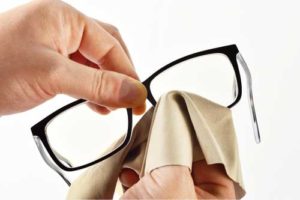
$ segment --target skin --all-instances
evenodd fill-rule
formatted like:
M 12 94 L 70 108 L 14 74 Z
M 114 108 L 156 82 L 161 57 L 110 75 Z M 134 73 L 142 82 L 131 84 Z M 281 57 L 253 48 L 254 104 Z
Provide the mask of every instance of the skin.
M 95 20 L 81 13 L 67 4 L 57 0 L 37 0 L 4 13 L 0 14 L 0 101 L 0 115 L 6 115 L 28 110 L 52 98 L 58 94 L 65 94 L 77 98 L 87 99 L 91 108 L 99 113 L 106 114 L 117 108 L 132 107 L 135 114 L 142 114 L 145 110 L 145 102 L 147 94 L 145 87 L 142 85 L 134 68 L 127 49 L 118 30 L 112 25 Z M 126 169 L 120 174 L 120 178 L 125 188 L 129 188 L 121 198 L 234 198 L 233 182 L 227 177 L 224 168 L 220 165 L 208 165 L 204 162 L 198 162 L 193 165 L 192 173 L 185 166 L 168 166 L 159 168 L 148 174 L 140 180 L 134 172 Z
M 233 182 L 227 175 L 224 168 L 221 164 L 208 165 L 204 160 L 193 163 L 192 172 L 190 172 L 189 168 L 184 166 L 166 166 L 155 169 L 150 174 L 146 174 L 142 179 L 131 169 L 123 169 L 119 177 L 125 191 L 125 192 L 121 199 L 235 199 L 235 192 Z
M 145 109 L 146 89 L 140 82 L 131 61 L 126 47 L 117 29 L 113 26 L 88 17 L 63 2 L 55 0 L 45 0 L 41 1 L 35 1 L 1 14 L 0 19 L 1 26 L 0 37 L 0 115 L 12 114 L 30 109 L 52 98 L 57 94 L 65 94 L 75 97 L 89 100 L 92 108 L 102 113 L 108 113 L 110 109 L 124 107 L 133 107 L 136 114 L 142 114 Z

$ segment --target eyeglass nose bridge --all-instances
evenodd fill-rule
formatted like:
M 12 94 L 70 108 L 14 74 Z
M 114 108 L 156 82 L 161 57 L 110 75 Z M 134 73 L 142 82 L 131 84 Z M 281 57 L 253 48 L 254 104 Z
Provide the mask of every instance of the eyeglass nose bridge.
M 153 106 L 155 106 L 157 102 L 156 101 L 152 94 L 150 87 L 151 80 L 149 79 L 146 80 L 141 83 L 146 87 L 147 93 L 147 98 Z

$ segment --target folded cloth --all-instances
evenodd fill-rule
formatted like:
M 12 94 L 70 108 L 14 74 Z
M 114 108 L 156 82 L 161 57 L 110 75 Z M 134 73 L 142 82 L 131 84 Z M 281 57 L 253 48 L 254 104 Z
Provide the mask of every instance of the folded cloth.
M 114 193 L 119 174 L 122 168 L 131 168 L 143 177 L 145 173 L 149 173 L 156 168 L 168 165 L 179 165 L 188 166 L 192 171 L 192 163 L 204 159 L 206 160 L 207 164 L 214 164 L 218 163 L 223 164 L 227 174 L 234 182 L 236 197 L 240 199 L 245 195 L 245 192 L 242 177 L 237 142 L 232 119 L 231 110 L 194 94 L 178 91 L 172 91 L 162 96 L 155 107 L 150 109 L 146 113 L 135 126 L 132 133 L 132 137 L 129 144 L 117 154 L 91 167 L 72 183 L 68 193 L 68 199 L 88 199 L 111 198 Z

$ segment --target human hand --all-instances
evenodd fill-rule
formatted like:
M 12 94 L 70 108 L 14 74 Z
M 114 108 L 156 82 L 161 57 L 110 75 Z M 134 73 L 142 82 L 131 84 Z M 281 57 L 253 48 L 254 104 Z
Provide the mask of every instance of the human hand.
M 145 109 L 146 89 L 139 81 L 125 45 L 117 29 L 111 25 L 91 19 L 68 5 L 58 0 L 38 0 L 1 14 L 0 19 L 1 28 L 0 35 L 0 115 L 9 114 L 24 111 L 36 106 L 60 93 L 66 94 L 74 97 L 89 100 L 91 107 L 101 113 L 108 113 L 110 108 L 127 107 L 133 107 L 134 113 L 139 114 L 143 113 Z
M 120 179 L 123 186 L 126 190 L 121 199 L 199 199 L 235 199 L 235 192 L 232 180 L 227 176 L 224 168 L 222 164 L 207 165 L 206 162 L 203 160 L 193 163 L 192 174 L 186 166 L 166 166 L 155 169 L 150 174 L 146 174 L 141 180 L 138 176 L 132 169 L 123 169 L 120 175 Z

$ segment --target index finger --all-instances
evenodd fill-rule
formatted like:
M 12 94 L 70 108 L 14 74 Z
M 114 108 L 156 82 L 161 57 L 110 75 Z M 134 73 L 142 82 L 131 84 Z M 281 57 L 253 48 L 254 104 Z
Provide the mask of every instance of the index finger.
M 132 60 L 128 49 L 120 33 L 116 27 L 110 24 L 102 22 L 98 20 L 94 19 L 97 23 L 101 26 L 116 39 L 118 40 L 123 49 L 127 55 L 131 62 L 133 67 L 134 67 L 133 61 Z
M 116 39 L 117 39 L 124 51 L 128 57 L 134 69 L 134 67 L 133 62 L 130 55 L 129 51 L 120 33 L 117 28 L 109 24 L 102 22 L 98 20 L 94 19 L 99 25 L 100 26 L 101 26 L 110 34 Z M 134 108 L 133 109 L 133 113 L 137 115 L 140 115 L 144 113 L 146 109 L 146 103 L 138 107 Z M 137 76 L 138 80 L 140 79 Z
M 133 78 L 138 79 L 138 77 L 130 60 L 120 43 L 120 42 L 109 33 L 95 21 L 91 18 L 85 17 L 85 24 L 79 49 L 80 53 L 84 55 L 88 59 L 97 64 L 102 68 L 108 70 L 117 72 L 125 74 Z

